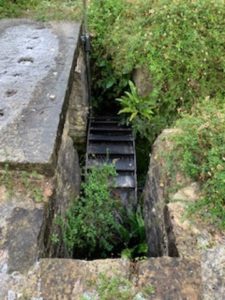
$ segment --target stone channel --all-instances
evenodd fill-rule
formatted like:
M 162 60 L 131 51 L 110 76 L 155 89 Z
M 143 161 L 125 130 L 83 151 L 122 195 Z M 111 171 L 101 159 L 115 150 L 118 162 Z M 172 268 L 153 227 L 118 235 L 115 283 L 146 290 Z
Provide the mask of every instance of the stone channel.
M 198 196 L 199 188 L 197 184 L 183 178 L 180 174 L 176 175 L 177 182 L 182 181 L 183 188 L 169 195 L 166 190 L 170 184 L 166 175 L 162 170 L 164 162 L 159 149 L 171 149 L 167 137 L 175 132 L 170 130 L 164 131 L 154 145 L 144 194 L 145 220 L 149 250 L 149 258 L 138 262 L 121 259 L 112 259 L 89 261 L 75 260 L 70 257 L 62 244 L 55 245 L 50 238 L 55 232 L 54 215 L 64 216 L 72 198 L 79 195 L 81 178 L 78 151 L 86 138 L 88 107 L 88 94 L 85 57 L 81 41 L 81 23 L 57 22 L 42 23 L 24 19 L 0 20 L 0 179 L 0 300 L 49 300 L 58 299 L 79 300 L 86 295 L 90 299 L 99 299 L 90 290 L 89 282 L 97 280 L 102 273 L 117 277 L 122 276 L 130 280 L 136 289 L 151 285 L 155 291 L 146 298 L 140 295 L 136 299 L 195 300 L 199 299 L 222 300 L 225 294 L 225 262 L 224 235 L 213 228 L 205 228 L 201 221 L 196 224 L 182 220 L 185 202 L 194 201 Z

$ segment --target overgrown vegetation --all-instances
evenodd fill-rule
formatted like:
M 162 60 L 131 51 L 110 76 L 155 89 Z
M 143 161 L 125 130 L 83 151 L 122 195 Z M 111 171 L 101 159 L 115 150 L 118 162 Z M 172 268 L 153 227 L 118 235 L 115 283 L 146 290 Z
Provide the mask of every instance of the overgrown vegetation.
M 211 222 L 225 228 L 225 106 L 224 99 L 221 100 L 208 98 L 201 101 L 194 107 L 192 114 L 183 114 L 182 118 L 175 125 L 183 131 L 174 138 L 175 146 L 174 151 L 166 158 L 172 162 L 179 161 L 179 168 L 186 174 L 201 184 L 202 190 L 202 198 L 189 208 L 190 212 L 199 212 Z M 171 173 L 172 173 L 176 170 L 170 169 Z M 170 164 L 170 166 L 175 165 L 177 164 Z
M 131 1 L 109 0 L 105 1 L 93 0 L 90 6 L 90 26 L 93 36 L 93 59 L 95 64 L 94 75 L 94 82 L 100 96 L 104 99 L 106 92 L 112 100 L 119 96 L 124 89 L 128 87 L 128 81 L 132 76 L 133 70 L 138 67 L 144 67 L 148 69 L 151 78 L 153 89 L 148 98 L 143 101 L 149 107 L 147 117 L 136 113 L 136 107 L 130 113 L 133 125 L 143 135 L 152 141 L 159 132 L 174 121 L 182 111 L 190 109 L 193 104 L 197 102 L 200 97 L 224 95 L 224 90 L 221 82 L 225 82 L 224 72 L 225 64 L 224 39 L 225 41 L 224 22 L 225 18 L 224 1 L 201 1 L 188 1 L 184 0 L 174 1 L 168 1 L 164 0 L 156 1 L 141 0 Z M 139 103 L 142 110 L 143 99 L 139 98 Z M 129 108 L 131 104 L 127 102 L 123 108 Z
M 86 181 L 82 184 L 83 192 L 83 196 L 73 201 L 72 206 L 67 211 L 65 220 L 58 218 L 57 222 L 61 227 L 63 236 L 63 240 L 69 253 L 79 257 L 85 256 L 90 259 L 91 257 L 100 255 L 100 256 L 105 257 L 110 254 L 115 244 L 115 233 L 117 230 L 117 223 L 115 220 L 116 209 L 120 210 L 119 202 L 112 198 L 110 194 L 110 181 L 112 181 L 116 174 L 115 169 L 112 165 L 105 165 L 98 168 L 93 168 L 86 177 Z
M 146 240 L 145 226 L 142 212 L 140 208 L 135 212 L 125 213 L 122 215 L 123 219 L 118 225 L 118 233 L 121 243 L 121 257 L 130 259 L 134 259 L 138 257 L 146 257 L 147 255 L 148 248 Z
M 179 155 L 183 171 L 202 184 L 204 195 L 197 205 L 202 208 L 201 212 L 216 223 L 224 227 L 225 217 L 224 206 L 224 148 L 225 138 L 223 132 L 223 108 L 217 107 L 219 98 L 224 103 L 225 92 L 224 88 L 225 80 L 225 34 L 224 30 L 225 22 L 224 0 L 213 1 L 209 0 L 184 0 L 172 1 L 166 0 L 152 1 L 144 0 L 126 1 L 110 0 L 102 1 L 92 0 L 90 7 L 90 26 L 93 37 L 93 54 L 95 91 L 100 101 L 119 98 L 122 105 L 121 111 L 137 133 L 148 140 L 151 144 L 164 127 L 172 126 L 181 116 L 181 121 L 176 124 L 183 129 L 184 133 L 179 136 L 177 147 L 174 156 Z M 130 80 L 133 80 L 133 73 L 136 68 L 143 69 L 150 75 L 146 80 L 151 80 L 152 89 L 148 96 L 144 98 L 140 97 L 135 86 Z M 208 97 L 210 101 L 201 101 Z M 192 208 L 195 212 L 196 207 Z
M 79 199 L 75 199 L 67 211 L 65 218 L 59 217 L 56 218 L 56 223 L 60 226 L 64 243 L 69 254 L 79 258 L 85 258 L 89 259 L 93 258 L 116 257 L 120 256 L 122 250 L 127 249 L 122 255 L 132 259 L 137 256 L 145 256 L 147 252 L 147 246 L 145 240 L 145 231 L 143 218 L 140 212 L 134 213 L 127 213 L 123 207 L 120 200 L 113 197 L 111 193 L 113 187 L 112 182 L 116 175 L 115 166 L 107 164 L 99 167 L 93 167 L 87 175 L 85 181 L 82 185 L 83 193 Z M 58 236 L 52 236 L 52 242 L 59 242 Z
M 89 11 L 89 26 L 92 36 L 92 69 L 93 84 L 92 88 L 93 94 L 93 104 L 94 108 L 104 105 L 106 101 L 111 101 L 121 94 L 121 93 L 127 85 L 131 74 L 124 74 L 124 76 L 119 76 L 115 73 L 113 63 L 113 58 L 107 50 L 107 40 L 110 37 L 114 39 L 113 35 L 111 34 L 114 29 L 115 21 L 120 18 L 121 14 L 124 10 L 125 1 L 115 0 L 100 1 L 94 0 L 90 2 Z
M 82 0 L 0 0 L 0 18 L 9 17 L 33 17 L 36 19 L 44 21 L 45 20 L 50 20 L 54 19 L 61 20 L 73 20 L 81 17 L 82 7 Z

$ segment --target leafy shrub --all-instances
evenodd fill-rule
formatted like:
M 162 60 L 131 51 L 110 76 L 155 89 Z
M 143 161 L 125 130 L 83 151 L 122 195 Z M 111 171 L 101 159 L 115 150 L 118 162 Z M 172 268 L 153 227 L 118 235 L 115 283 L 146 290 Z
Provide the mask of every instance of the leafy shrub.
M 208 218 L 216 224 L 225 228 L 225 107 L 224 100 L 209 99 L 200 102 L 195 108 L 193 114 L 184 114 L 182 118 L 175 125 L 183 130 L 178 136 L 174 138 L 175 144 L 174 152 L 167 159 L 173 161 L 175 160 L 180 162 L 179 168 L 192 178 L 201 184 L 203 193 L 202 199 L 190 208 L 191 212 L 200 211 L 204 216 Z
M 145 128 L 144 123 L 150 123 L 152 119 L 153 111 L 153 109 L 155 105 L 148 97 L 144 98 L 141 98 L 138 94 L 137 89 L 132 81 L 129 81 L 130 92 L 126 91 L 124 95 L 120 98 L 115 99 L 120 102 L 122 109 L 117 113 L 127 115 L 127 119 L 128 123 L 132 123 L 133 125 L 134 132 L 137 133 L 137 132 L 142 136 L 148 136 L 147 132 L 143 129 Z M 149 127 L 147 124 L 147 128 Z
M 0 0 L 0 17 L 19 17 L 23 10 L 29 9 L 27 8 L 33 9 L 38 3 L 38 1 L 36 0 L 14 0 Z
M 89 27 L 91 31 L 92 37 L 92 51 L 91 55 L 92 61 L 92 80 L 93 84 L 92 88 L 93 92 L 92 94 L 97 96 L 93 99 L 94 101 L 94 106 L 100 106 L 102 102 L 108 99 L 113 99 L 119 96 L 122 90 L 127 86 L 130 75 L 121 77 L 116 74 L 112 62 L 113 58 L 109 52 L 108 54 L 106 50 L 107 44 L 107 40 L 109 37 L 114 38 L 111 34 L 116 22 L 123 14 L 126 5 L 124 1 L 118 0 L 91 0 L 89 8 Z
M 121 204 L 121 201 L 112 197 L 111 192 L 113 179 L 116 175 L 115 166 L 107 164 L 102 166 L 93 167 L 86 177 L 86 181 L 82 184 L 83 194 L 79 199 L 75 199 L 66 212 L 65 218 L 57 217 L 56 222 L 61 228 L 64 243 L 69 254 L 79 258 L 92 258 L 117 257 L 122 253 L 122 257 L 132 258 L 145 256 L 147 252 L 147 247 L 145 235 L 144 221 L 140 211 L 134 212 L 127 212 Z M 53 243 L 59 243 L 59 236 L 53 234 L 51 238 Z
M 195 1 L 180 0 L 176 1 L 163 0 L 155 1 L 143 0 L 129 1 L 123 0 L 117 1 L 105 0 L 103 1 L 91 1 L 90 20 L 90 28 L 93 34 L 93 58 L 95 65 L 94 73 L 98 75 L 93 79 L 97 86 L 101 88 L 103 96 L 109 90 L 111 99 L 120 96 L 132 75 L 133 70 L 137 67 L 146 66 L 151 74 L 153 89 L 149 96 L 149 101 L 154 104 L 153 114 L 150 122 L 146 117 L 144 121 L 139 118 L 133 119 L 133 123 L 137 120 L 136 126 L 141 133 L 152 139 L 159 133 L 161 129 L 172 123 L 182 111 L 191 109 L 192 105 L 197 102 L 199 98 L 209 96 L 213 97 L 224 95 L 223 82 L 225 82 L 225 46 L 224 42 L 225 38 L 224 23 L 225 16 L 224 1 L 199 0 Z
M 117 229 L 117 223 L 115 219 L 115 210 L 120 208 L 117 200 L 112 198 L 110 194 L 110 182 L 116 174 L 114 165 L 104 165 L 99 167 L 94 167 L 87 175 L 86 180 L 83 184 L 83 196 L 74 200 L 71 206 L 67 211 L 65 220 L 58 218 L 57 222 L 60 226 L 62 230 L 63 238 L 66 247 L 69 253 L 73 254 L 73 249 L 77 258 L 86 255 L 86 259 L 97 255 L 98 256 L 105 257 L 110 254 L 115 244 L 115 233 Z
M 141 210 L 140 209 L 135 212 L 129 212 L 123 216 L 123 219 L 122 224 L 119 224 L 118 232 L 123 245 L 122 248 L 121 256 L 125 258 L 134 259 L 138 257 L 146 257 L 147 255 L 148 248 L 146 240 L 146 236 L 144 220 L 142 214 Z
M 129 121 L 131 121 L 135 118 L 140 117 L 138 118 L 143 118 L 149 121 L 151 120 L 152 113 L 153 115 L 152 109 L 155 105 L 151 103 L 149 99 L 141 98 L 138 94 L 137 89 L 132 81 L 129 81 L 129 85 L 131 92 L 125 92 L 125 95 L 120 98 L 116 99 L 121 103 L 122 108 L 119 112 L 119 114 L 123 113 L 127 113 L 130 114 Z
M 0 0 L 0 18 L 11 17 L 32 16 L 40 20 L 59 19 L 73 20 L 79 18 L 80 19 L 82 3 L 81 0 L 69 0 L 71 1 L 63 0 L 21 0 Z

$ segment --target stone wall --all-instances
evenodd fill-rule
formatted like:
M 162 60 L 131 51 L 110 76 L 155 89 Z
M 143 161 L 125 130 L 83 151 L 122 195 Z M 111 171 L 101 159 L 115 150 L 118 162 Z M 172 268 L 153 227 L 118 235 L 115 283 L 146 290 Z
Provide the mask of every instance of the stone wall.
M 144 190 L 144 202 L 145 224 L 147 231 L 147 239 L 149 247 L 149 257 L 155 257 L 165 255 L 169 255 L 169 252 L 173 252 L 175 254 L 172 256 L 178 256 L 176 246 L 173 241 L 173 234 L 170 222 L 170 218 L 168 216 L 168 209 L 166 205 L 168 197 L 168 191 L 170 183 L 165 168 L 165 160 L 163 156 L 162 151 L 171 151 L 171 144 L 169 141 L 169 136 L 175 132 L 172 130 L 165 130 L 158 138 L 155 143 L 154 143 L 150 161 L 150 167 L 147 176 L 146 184 Z
M 0 102 L 0 109 L 3 105 L 5 114 L 2 116 L 0 130 L 1 143 L 0 148 L 0 299 L 20 299 L 20 286 L 26 286 L 28 278 L 28 273 L 42 257 L 68 257 L 54 220 L 56 215 L 64 215 L 72 200 L 78 196 L 80 191 L 80 170 L 78 154 L 74 142 L 80 143 L 84 141 L 87 121 L 87 110 L 86 71 L 80 39 L 81 24 L 63 22 L 39 23 L 32 20 L 0 20 L 0 41 L 6 47 L 11 47 L 7 57 L 3 57 L 4 72 L 1 73 L 1 90 L 7 96 L 8 86 L 13 85 L 18 89 L 7 98 L 3 97 Z M 59 244 L 54 244 L 51 238 L 53 233 L 59 235 Z M 19 32 L 20 39 L 12 39 Z M 49 37 L 55 40 L 50 46 Z M 45 52 L 39 50 L 43 43 Z M 42 68 L 39 75 L 37 65 Z M 48 62 L 48 50 L 51 54 Z M 31 77 L 32 71 L 36 75 Z
M 146 231 L 149 250 L 149 256 L 178 256 L 183 260 L 196 261 L 201 267 L 200 273 L 202 288 L 202 299 L 223 299 L 225 292 L 225 233 L 217 228 L 212 224 L 206 222 L 196 215 L 192 218 L 185 214 L 188 205 L 197 201 L 201 196 L 201 190 L 199 184 L 186 177 L 180 172 L 179 161 L 175 161 L 171 162 L 176 170 L 172 176 L 167 172 L 166 161 L 169 152 L 173 151 L 173 144 L 170 137 L 177 134 L 177 129 L 165 129 L 157 139 L 153 146 L 150 162 L 150 166 L 144 192 L 144 202 Z
M 54 216 L 59 215 L 64 216 L 66 210 L 73 199 L 79 195 L 80 189 L 80 175 L 79 158 L 73 142 L 68 133 L 69 132 L 68 123 L 64 128 L 63 134 L 61 138 L 61 144 L 57 156 L 58 158 L 54 176 L 52 177 L 36 174 L 34 180 L 32 173 L 21 171 L 8 171 L 6 180 L 0 182 L 0 234 L 1 238 L 0 243 L 0 279 L 7 278 L 7 274 L 14 272 L 24 273 L 41 257 L 51 256 L 64 257 L 68 256 L 61 240 L 57 245 L 53 244 L 50 237 L 54 233 L 59 233 L 54 223 Z M 35 192 L 38 188 L 40 199 L 36 199 Z M 0 175 L 6 170 L 1 170 Z M 37 182 L 33 185 L 33 180 Z M 0 299 L 2 299 L 0 291 Z
M 80 45 L 79 50 L 76 66 L 75 67 L 72 88 L 69 100 L 69 107 L 68 111 L 67 122 L 69 125 L 69 135 L 73 140 L 77 147 L 81 147 L 85 144 L 86 140 L 87 121 L 88 117 L 89 109 L 88 97 L 87 74 L 84 55 L 85 55 L 82 45 Z
M 73 141 L 69 135 L 69 129 L 68 124 L 66 124 L 64 130 L 62 137 L 62 142 L 59 150 L 58 157 L 58 161 L 55 174 L 54 180 L 55 184 L 55 188 L 54 193 L 49 203 L 49 208 L 47 209 L 45 219 L 46 223 L 44 235 L 44 244 L 45 242 L 44 252 L 42 253 L 42 257 L 68 257 L 68 254 L 64 246 L 60 229 L 55 223 L 55 219 L 57 216 L 64 217 L 66 211 L 69 207 L 71 203 L 75 198 L 79 196 L 80 190 L 80 184 L 81 176 L 80 172 L 79 159 L 77 151 L 74 147 Z M 56 235 L 59 240 L 59 243 L 53 243 L 51 236 Z M 68 115 L 70 112 L 68 110 Z
M 161 259 L 150 259 L 143 262 L 138 262 L 134 270 L 134 264 L 127 260 L 117 259 L 110 259 L 91 261 L 48 259 L 42 260 L 30 270 L 29 275 L 26 279 L 22 277 L 19 282 L 11 279 L 11 289 L 9 290 L 15 298 L 11 299 L 40 299 L 49 300 L 62 299 L 67 300 L 98 299 L 100 300 L 104 298 L 99 296 L 99 288 L 103 293 L 103 285 L 106 291 L 108 289 L 107 295 L 104 299 L 125 299 L 138 300 L 165 299 L 178 300 L 183 299 L 200 300 L 201 296 L 199 276 L 200 269 L 198 263 L 185 261 L 179 259 L 165 257 Z M 109 286 L 105 286 L 108 280 Z M 119 290 L 121 298 L 115 298 L 119 296 Z M 145 292 L 149 287 L 150 291 Z M 101 281 L 103 277 L 107 279 Z M 123 285 L 118 283 L 123 281 Z M 21 294 L 21 298 L 17 297 Z M 126 283 L 129 284 L 126 288 Z

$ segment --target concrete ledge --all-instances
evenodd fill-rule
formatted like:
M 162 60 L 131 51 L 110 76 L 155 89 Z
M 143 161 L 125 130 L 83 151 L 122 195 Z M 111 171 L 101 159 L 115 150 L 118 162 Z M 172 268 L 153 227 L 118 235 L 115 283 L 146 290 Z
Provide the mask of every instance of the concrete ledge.
M 201 281 L 200 266 L 196 262 L 177 258 L 163 257 L 165 258 L 149 259 L 135 264 L 127 260 L 117 259 L 107 259 L 103 260 L 87 261 L 64 259 L 42 259 L 29 270 L 29 275 L 25 277 L 17 275 L 17 283 L 10 275 L 6 282 L 2 284 L 1 292 L 3 300 L 5 295 L 14 295 L 14 299 L 36 299 L 53 300 L 60 299 L 64 300 L 99 299 L 103 299 L 99 293 L 99 289 L 107 291 L 105 295 L 111 296 L 111 298 L 104 297 L 104 299 L 123 299 L 118 296 L 128 299 L 159 300 L 185 300 L 183 299 L 198 300 L 203 299 L 201 293 Z M 122 283 L 121 279 L 126 280 L 125 282 L 130 282 L 131 286 L 126 287 L 126 284 Z M 149 287 L 152 291 L 143 293 Z M 121 294 L 115 292 L 115 289 L 121 290 Z M 107 280 L 110 285 L 106 288 Z M 102 281 L 101 277 L 106 279 Z M 16 297 L 21 294 L 21 297 Z M 112 289 L 112 282 L 114 287 Z
M 44 173 L 51 173 L 54 169 L 58 146 L 64 124 L 73 72 L 78 53 L 81 24 L 75 23 L 60 22 L 42 23 L 21 19 L 10 20 L 0 20 L 0 42 L 1 46 L 0 65 L 0 166 L 4 166 L 7 161 L 10 167 L 22 169 L 30 167 Z

